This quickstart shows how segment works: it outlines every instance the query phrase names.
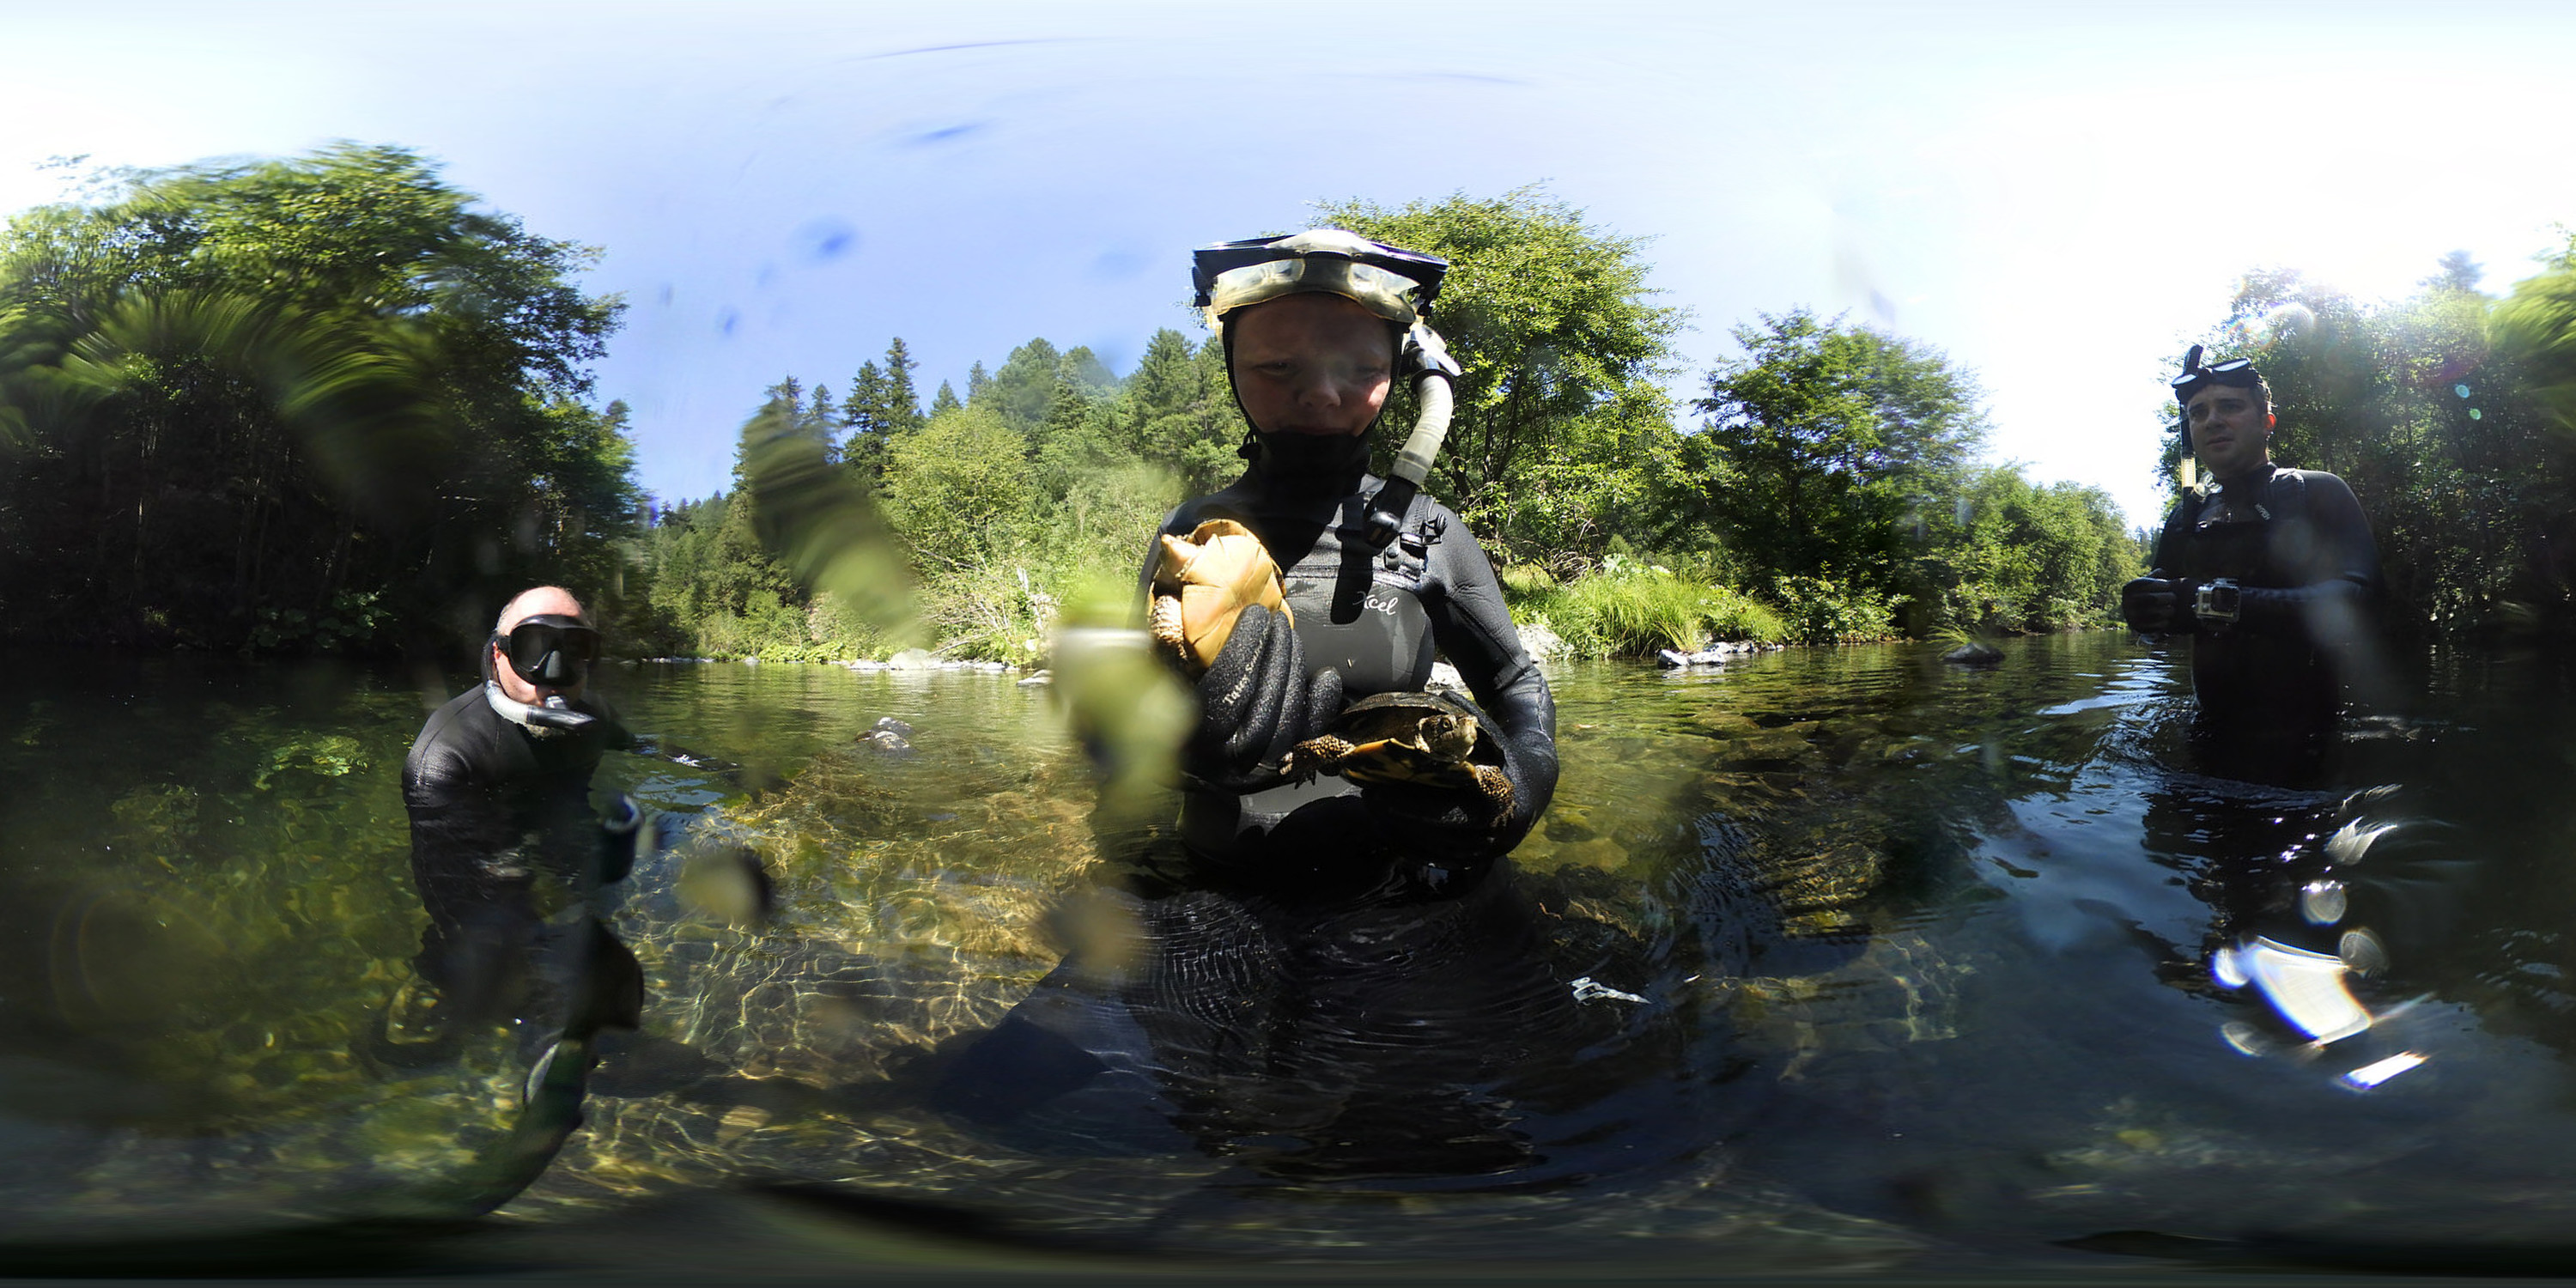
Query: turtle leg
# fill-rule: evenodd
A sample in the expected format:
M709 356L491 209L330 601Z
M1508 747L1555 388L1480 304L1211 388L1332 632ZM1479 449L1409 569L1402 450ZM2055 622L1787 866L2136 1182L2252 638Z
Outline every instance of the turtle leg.
M1318 773L1338 773L1341 759L1355 749L1353 744L1337 736L1324 735L1296 745L1291 751L1283 766L1283 773L1302 782L1311 782Z
M1508 778L1500 769L1489 765L1477 764L1470 767L1478 789L1493 809L1495 817L1499 820L1509 814L1515 801L1514 791Z
M1185 636L1184 609L1178 596L1158 592L1153 596L1149 613L1149 630L1156 646L1166 659L1186 670L1192 661Z

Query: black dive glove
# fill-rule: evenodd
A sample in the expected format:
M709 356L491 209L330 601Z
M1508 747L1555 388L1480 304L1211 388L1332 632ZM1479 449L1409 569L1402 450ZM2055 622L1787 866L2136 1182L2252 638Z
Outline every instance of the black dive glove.
M1553 769L1542 776L1533 760L1548 758L1521 747L1477 705L1461 696L1459 700L1473 713L1491 746L1500 750L1503 762L1497 768L1511 789L1509 806L1500 807L1488 796L1476 790L1405 783L1371 783L1363 788L1363 799L1394 849L1413 857L1462 863L1488 860L1508 853L1526 834L1545 807L1554 785Z
M1185 748L1188 770L1205 784L1231 790L1253 790L1276 783L1278 767L1295 745L1318 734L1341 707L1341 677L1330 669L1308 681L1301 644L1286 616L1257 604L1241 610L1226 645L1197 686L1202 719Z
M2190 633L2197 629L2198 623L2194 605L2199 585L2189 579L2142 577L2126 583L2122 590L2121 606L2124 619L2131 629L2143 633Z

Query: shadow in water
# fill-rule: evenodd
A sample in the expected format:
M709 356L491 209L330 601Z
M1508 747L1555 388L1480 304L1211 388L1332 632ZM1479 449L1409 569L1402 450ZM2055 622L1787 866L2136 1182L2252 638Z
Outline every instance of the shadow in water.
M1679 1056L1683 1035L1666 999L1647 995L1645 948L1612 926L1543 911L1506 862L1472 874L1375 860L1331 890L1140 874L1077 899L1058 914L1075 949L997 1027L966 1044L940 1074L931 1101L1022 1151L1159 1155L1192 1149L1230 1164L1231 1184L1420 1189L1545 1187L1687 1159L1711 1143Z

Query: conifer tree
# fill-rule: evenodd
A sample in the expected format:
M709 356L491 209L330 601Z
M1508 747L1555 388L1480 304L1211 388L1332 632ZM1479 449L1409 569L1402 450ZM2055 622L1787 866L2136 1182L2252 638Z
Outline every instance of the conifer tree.
M910 358L905 341L899 336L893 339L887 352L881 392L883 427L887 433L907 433L920 429L924 421L911 373L919 364Z
M990 389L996 401L995 408L1012 428L1024 434L1034 434L1045 421L1053 403L1062 356L1049 340L1039 336L1014 349L1000 369L992 375Z
M842 458L871 483L882 478L888 434L883 412L886 380L874 361L863 363L854 379L842 408L843 422L848 431Z

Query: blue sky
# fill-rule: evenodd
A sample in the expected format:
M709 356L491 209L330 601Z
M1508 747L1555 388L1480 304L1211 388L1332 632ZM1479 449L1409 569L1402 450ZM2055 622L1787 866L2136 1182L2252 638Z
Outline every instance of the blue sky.
M736 428L768 384L789 373L837 387L900 333L923 364L924 393L1034 336L1093 347L1123 373L1158 326L1185 329L1189 246L1302 224L1313 200L1359 196L1388 204L1542 182L1605 229L1648 237L1653 283L1696 316L1672 384L1686 398L1740 321L1804 304L1936 345L1979 375L1993 422L1992 451L2043 478L2097 482L2148 523L2163 378L2248 268L2286 265L2370 298L2403 295L2448 250L2467 249L2501 290L2576 222L2576 177L2559 127L2576 11L2554 6L1352 5L1188 4L242 4L0 9L0 44L47 55L13 58L0 100L0 211L57 198L52 155L137 167L301 151L336 138L410 145L445 161L449 178L545 234L606 248L589 284L633 306L600 372L600 394L632 405L642 483L667 499L724 487Z

